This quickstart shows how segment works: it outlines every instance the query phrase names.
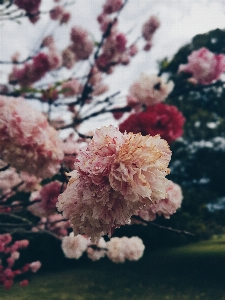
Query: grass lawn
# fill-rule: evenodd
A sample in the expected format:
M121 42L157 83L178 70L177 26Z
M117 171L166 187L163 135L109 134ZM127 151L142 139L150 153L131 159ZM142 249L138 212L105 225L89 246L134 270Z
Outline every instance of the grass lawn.
M100 300L162 300L166 299L185 300L193 300L197 299L206 300L225 300L225 237L222 237L186 246L151 252L146 250L144 257L139 262L128 262L124 264L115 264L106 259L93 263L84 258L82 264L78 261L77 266L72 269L57 272L43 273L40 272L31 278L31 284L24 288L19 287L18 283L15 283L11 290L7 291L1 288L0 291L0 299L9 300Z

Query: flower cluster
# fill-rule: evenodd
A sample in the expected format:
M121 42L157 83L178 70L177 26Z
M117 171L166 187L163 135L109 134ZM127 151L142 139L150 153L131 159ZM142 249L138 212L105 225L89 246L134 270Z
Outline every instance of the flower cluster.
M19 8L25 10L26 13L29 19L32 23L35 23L39 18L39 9L41 2L41 0L14 0L13 3Z
M143 104L147 106L158 104L158 103L163 102L173 89L174 84L173 84L172 80L167 83L160 77L156 75L152 74L153 75L142 74L139 80L135 81L131 86L129 90L129 94L127 98L127 102L129 106L133 107L138 105Z
M168 165L171 156L171 152L166 141L161 139L160 136L141 136L141 134L122 134L116 127L110 126L97 129L86 151L80 151L77 156L76 169L69 174L71 177L66 190L59 196L59 200L57 204L58 210L63 212L63 216L70 219L72 223L75 235L80 234L84 234L91 237L94 242L98 241L102 235L106 234L111 235L116 227L130 223L132 215L146 204L154 203L166 197L166 184L167 180L165 177L169 172Z
M88 59L91 54L93 50L94 45L92 40L91 40L89 35L87 31L81 27L77 26L73 26L71 30L70 36L72 43L70 46L70 49L75 53L77 60L84 60Z
M61 189L62 185L63 184L58 181L53 181L45 185L37 192L33 192L31 195L31 200L34 201L34 205L30 205L29 210L35 215L42 217L46 217L56 213L56 208L55 206L57 202Z
M162 199L156 203L149 205L147 205L137 213L143 219L147 221L152 221L156 218L156 214L161 215L168 219L173 214L176 212L179 207L180 209L181 203L183 198L182 191L179 185L169 180L168 179L167 186L167 190L166 188L167 195L165 199Z
M107 253L106 253L109 259L116 263L121 263L125 262L126 259L131 261L135 261L140 259L143 255L143 254L145 247L141 239L137 237L130 237L132 238L124 237L121 238L115 237L108 242L107 243L107 249L108 249Z
M62 249L64 253L67 258L72 258L79 259L83 254L86 251L89 258L94 261L98 260L106 255L111 260L116 263L123 263L127 260L134 261L139 259L142 257L145 247L141 239L137 237L130 237L132 238L124 237L121 238L117 237L112 238L107 242L102 238L95 244L91 243L90 239L84 236L79 234L75 237L73 232L68 236L63 237L62 242Z
M52 70L54 70L60 67L62 63L62 59L60 54L56 51L56 49L52 47L53 48L49 48L50 50L48 54L41 52L34 56L30 62L26 62L23 66L22 68L14 67L10 75L9 76L9 83L14 84L18 84L22 86L29 86L39 80L46 75L46 73Z
M144 48L146 51L150 50L152 45L152 39L154 34L159 27L160 25L160 23L157 17L155 16L151 16L143 25L142 30L142 34L147 43L146 44Z
M50 126L43 114L33 108L22 98L17 98L0 96L0 155L5 162L9 163L19 171L24 171L39 178L45 178L50 177L59 171L60 163L63 158L62 143L55 129Z
M179 70L179 72L184 72L189 73L191 74L193 79L198 83L205 85L209 84L218 79L223 72L225 72L225 55L223 54L215 54L211 52L206 48L203 47L198 50L192 52L188 57L188 63L186 64L180 65Z
M154 135L158 134L169 143L173 142L175 140L180 137L183 133L183 127L185 119L181 112L174 106L161 103L155 105L147 107L145 111L138 113L131 114L124 122L119 125L120 132L126 132L124 131L136 133L140 132L143 136L149 134Z
M2 258L0 261L0 285L3 285L5 289L10 289L13 283L16 276L20 275L29 271L33 272L37 272L37 270L41 267L41 263L38 261L30 263L25 264L22 268L16 270L13 268L15 263L19 258L20 254L19 250L26 248L29 244L29 240L18 240L14 242L13 243L12 236L9 234L1 234L0 237L0 254ZM23 280L19 282L21 286L25 286L29 283L28 280Z
M50 14L50 18L53 20L57 20L60 21L61 24L66 23L70 20L71 16L69 12L65 10L66 9L62 6L58 5L56 6L51 10L49 14Z
M84 251L86 251L88 244L90 244L90 239L87 238L79 234L76 236L75 237L73 232L71 232L69 236L67 236L63 237L62 242L62 249L66 257L70 258L74 258L78 259L82 256Z

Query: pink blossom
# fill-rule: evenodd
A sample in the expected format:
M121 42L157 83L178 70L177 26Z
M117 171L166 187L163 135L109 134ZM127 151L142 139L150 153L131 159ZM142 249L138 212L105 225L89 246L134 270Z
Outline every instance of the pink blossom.
M98 23L99 21L100 26L100 30L104 33L110 28L111 28L111 32L115 26L116 25L118 21L113 20L110 16L105 13L101 13L97 18Z
M6 261L7 261L8 267L11 268L14 266L15 261L16 260L11 257L8 257Z
M69 69L70 69L74 66L76 61L78 60L75 54L70 48L71 47L67 47L64 51L63 49L62 55L62 59L63 63L62 61L63 66L64 66Z
M99 129L96 129L95 133L90 143L85 151L81 150L77 157L77 161L76 168L83 173L88 174L92 181L97 184L103 180L104 182L104 177L109 175L112 163L114 162L117 153L120 147L125 141L123 134L119 130L113 126L103 127Z
M146 41L150 41L152 39L153 35L158 28L159 28L160 24L160 23L157 17L155 16L151 16L149 20L146 21L143 25L142 30L142 34L144 38Z
M30 200L30 201L34 203L32 203L28 206L27 210L31 212L33 215L41 217L46 215L45 211L43 207L41 207L41 202L40 195L39 191L35 191L31 193Z
M26 172L20 172L20 177L23 183L18 189L19 191L30 192L35 190L39 190L41 186L40 187L40 183L41 179L36 177L35 175L31 175Z
M131 57L135 56L138 52L138 48L136 44L132 44L128 49L128 52Z
M126 141L120 148L111 167L109 178L109 182L113 189L121 193L124 197L126 199L132 202L150 203L155 202L165 197L166 193L166 181L165 177L169 172L168 166L171 156L171 152L167 143L165 140L161 139L159 135L153 136L143 136L140 134L127 133L126 136Z
M61 214L55 214L48 216L48 218L44 221L46 221L45 228L56 235L60 238L61 238L67 235L68 233L68 229L72 228L71 227L71 224L69 220L65 220ZM44 220L44 218L42 218L41 221L42 223Z
M105 256L106 252L106 243L104 239L105 238L101 238L97 244L93 244L94 247L88 247L86 251L89 259L93 260L91 261L96 261ZM94 248L95 247L97 248Z
M31 272L35 273L39 270L41 266L41 262L40 261L36 261L34 262L33 262L29 264L29 269L30 267Z
M41 52L34 57L33 58L31 62L28 62L24 64L22 68L14 67L10 75L9 76L9 82L13 84L19 83L22 86L29 86L35 82L41 79L50 69L49 58L47 54Z
M10 234L6 233L7 234L0 234L0 252L3 252L4 251L4 247L10 243L11 243L12 239L12 236Z
M28 15L28 18L32 24L35 24L40 18L40 16L38 12L37 14L33 15Z
M183 72L190 73L195 80L199 83L205 85L209 84L214 81L218 79L220 76L225 70L225 55L223 54L219 54L217 55L211 52L206 48L203 47L198 50L192 52L188 57L188 62L189 63L180 65L178 72Z
M35 14L39 11L40 3L41 5L41 0L15 0L12 2L20 8L20 9L24 9L28 14Z
M91 73L91 75L88 83L92 85L92 89L93 91L91 95L93 96L97 96L102 94L106 92L108 89L108 85L103 82L103 78L102 74L98 69L97 67L93 67Z
M19 240L14 243L15 246L19 248L16 249L20 249L27 248L29 244L29 241L26 239L22 239L24 240Z
M59 196L59 200L57 204L58 211L63 211L63 216L70 219L73 227L74 234L84 234L90 237L95 244L105 233L111 236L115 229L123 225L130 223L130 217L137 211L140 206L139 203L127 203L122 195L114 191L107 182L96 185L92 183L90 179L76 171L74 171L69 174L72 176L66 190Z
M115 26L110 30L110 35L106 38L104 43L102 47L102 51L96 62L97 67L100 71L108 73L112 72L112 67L119 64L126 64L129 59L128 50L126 53L126 47L127 41L126 36L122 33L118 32L117 28Z
M52 49L50 48L51 51L49 52L48 59L49 66L50 70L54 70L58 68L62 65L63 62L61 54L56 51L56 49Z
M9 194L9 196L13 193L12 188L18 185L21 181L19 174L16 173L14 168L10 168L4 171L5 172L0 172L0 195L2 194L4 195Z
M56 211L56 210L55 206L61 189L62 183L58 181L53 181L43 186L39 193L41 200L40 205L42 209L45 213L46 214L42 216L48 216L55 213Z
M67 24L71 18L71 16L70 12L64 11L61 18L61 24Z
M71 30L71 34L70 35L72 43L70 47L70 48L75 54L77 58L77 59L82 60L88 59L92 52L94 47L93 41L89 39L89 36L87 31L81 27L77 26L73 26Z
M125 262L126 259L131 261L140 259L143 255L143 254L145 247L141 239L137 237L130 237L132 238L124 237L120 238L116 237L112 238L111 238L109 242L107 242L107 246L108 250L106 253L109 259L116 263L121 263Z
M138 215L143 219L147 221L152 221L156 218L156 214L160 215L164 215L165 218L169 219L171 215L175 213L180 206L183 198L182 191L179 185L169 180L167 182L166 194L166 198L159 201L148 206L149 205L146 206L138 212Z
M146 135L150 134L154 136L154 135L158 134L169 143L171 143L178 138L183 134L183 127L185 119L181 112L177 108L176 106L171 105L167 105L163 103L158 103L158 104L146 107L146 110L139 113L134 113L128 116L128 117L124 122L119 125L120 132L125 132L141 133L142 135Z
M19 84L22 86L29 86L39 80L46 75L46 73L57 68L61 66L62 62L62 58L60 54L57 52L55 48L50 47L49 50L49 54L47 54L43 52L38 53L37 55L33 57L31 61L24 64L23 67L19 68L18 67L14 67L10 75L9 76L9 82L12 84Z
M21 254L17 251L15 251L11 253L11 257L15 260L19 259L20 255Z
M71 177L66 190L60 195L57 205L58 210L63 212L63 216L71 220L75 234L84 234L91 237L94 242L98 241L102 235L106 234L111 235L116 228L122 225L129 224L131 216L147 203L150 204L158 201L166 196L166 181L165 176L169 173L168 164L170 160L171 152L167 143L158 136L153 137L149 136L144 137L139 134L122 134L116 127L110 126L97 129L93 137L86 150L81 150L77 156L76 169L69 174Z
M156 75L151 74L153 75L142 74L139 80L135 81L131 86L129 90L129 97L136 100L137 103L144 104L147 106L156 104L161 102L164 101L173 89L174 85L172 81L170 81L167 83L160 77ZM130 101L128 101L129 105Z
M122 0L106 0L106 1L103 7L103 12L107 14L111 14L118 11L122 8L123 2Z
M90 242L91 241L87 238L81 235L74 236L74 234L72 233L68 236L63 237L62 242L62 249L64 253L67 258L74 258L79 259L87 248L87 247Z
M28 285L29 283L29 281L25 279L21 281L19 282L21 283L19 283L21 287L24 287Z
M46 36L42 41L41 47L42 45L42 47L46 47L50 48L55 47L55 43L54 38L52 35L48 35L50 36Z
M61 85L63 95L66 97L70 97L81 94L82 90L83 90L83 86L81 84L77 79L74 78L65 82Z
M58 134L54 128L50 127L46 119L43 114L32 107L22 98L17 98L0 96L0 153L3 160L19 171L24 171L32 175L42 178L50 177L59 171L60 163L63 158L62 143L58 136Z
M59 6L55 6L50 12L50 18L53 20L61 20L61 19L63 15L64 9L62 6L58 5Z

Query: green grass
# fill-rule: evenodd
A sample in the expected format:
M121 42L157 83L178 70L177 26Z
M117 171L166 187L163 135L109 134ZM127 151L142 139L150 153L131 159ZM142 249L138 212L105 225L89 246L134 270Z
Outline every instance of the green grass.
M209 241L204 241L186 246L151 252L146 252L143 258L137 262L128 262L124 264L115 264L106 259L93 263L83 259L83 264L78 262L76 267L72 269L62 271L46 273L40 273L32 277L30 285L24 288L20 288L16 282L10 291L0 290L0 299L9 300L100 300L165 300L193 300L197 299L204 300L225 300L225 237L221 238L215 238Z

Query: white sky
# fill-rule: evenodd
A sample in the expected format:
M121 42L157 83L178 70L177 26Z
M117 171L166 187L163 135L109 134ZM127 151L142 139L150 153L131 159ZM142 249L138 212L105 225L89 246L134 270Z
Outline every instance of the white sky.
M219 0L128 0L128 4L121 13L119 21L119 28L123 33L131 32L129 35L130 41L134 41L136 37L140 34L142 24L152 15L156 15L161 20L161 25L154 37L153 42L153 47L149 53L143 52L139 54L132 60L132 64L128 67L121 67L117 68L117 72L107 79L111 86L110 94L116 91L125 91L134 80L138 78L142 72L149 73L157 73L157 60L161 60L165 57L172 57L182 45L190 42L192 37L197 34L206 32L216 28L225 29L225 0ZM10 60L11 55L17 51L21 52L21 60L32 54L32 53L39 44L43 37L55 32L58 46L63 50L69 42L69 34L67 26L58 26L57 22L49 21L48 15L43 15L41 21L33 25L27 20L23 20L22 25L19 25L13 22L6 22L0 25L0 60ZM89 30L97 41L100 39L100 32L96 17L101 11L101 7L105 0L76 0L75 6L69 6L68 8L72 14L72 19L68 25L80 25ZM7 80L7 67L0 64L0 82ZM49 0L42 0L42 10L47 10L48 6L53 2ZM103 121L107 124L107 119Z
M127 5L121 14L120 19L120 30L126 32L132 30L130 37L134 38L139 34L141 26L150 15L157 15L161 22L161 26L155 35L153 42L154 46L150 52L144 55L140 54L133 61L132 68L121 68L113 80L118 89L123 89L124 82L131 81L139 76L140 72L155 72L157 69L156 61L167 56L171 57L181 46L190 41L193 36L199 33L203 33L216 28L225 28L225 0L162 0L129 0ZM25 20L23 25L18 25L12 22L5 23L0 28L0 59L8 59L16 50L20 50L24 59L35 47L35 42L40 41L41 36L51 33L52 29L56 28L58 33L57 38L60 46L69 40L66 27L57 27L56 23L47 21L47 16L44 16L41 21L34 25ZM97 41L99 37L98 23L95 21L95 17L100 11L104 0L76 0L75 6L68 7L73 16L70 25L77 24L89 29ZM43 0L43 4L42 9L45 10L51 1ZM3 70L3 66L0 66L0 75Z

